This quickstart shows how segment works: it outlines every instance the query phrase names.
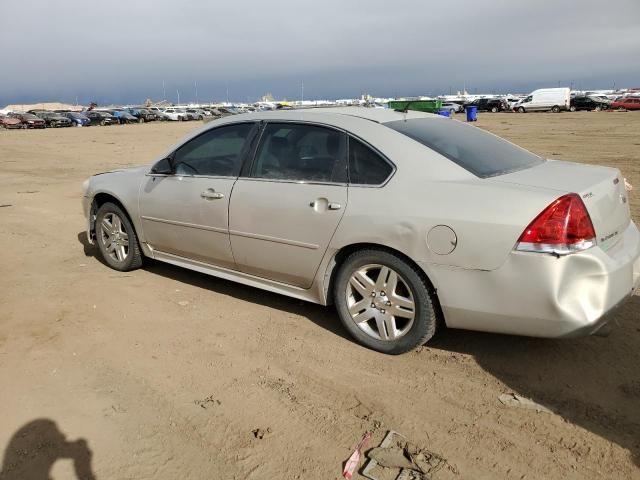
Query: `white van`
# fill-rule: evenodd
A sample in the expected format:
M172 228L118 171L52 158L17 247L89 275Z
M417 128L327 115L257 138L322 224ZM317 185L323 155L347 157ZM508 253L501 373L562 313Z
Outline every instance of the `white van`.
M549 88L547 89L539 89L534 91L525 98L518 102L513 107L514 111L522 113L530 111L552 111L557 113L562 110L569 110L570 104L570 88Z

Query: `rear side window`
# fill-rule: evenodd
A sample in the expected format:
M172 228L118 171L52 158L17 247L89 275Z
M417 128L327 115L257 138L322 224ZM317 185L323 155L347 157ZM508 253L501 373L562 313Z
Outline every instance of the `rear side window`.
M438 118L419 118L421 119L402 120L384 123L390 128L399 132L439 153L480 178L491 177L529 168L544 162L540 157L499 137L489 133L479 128L467 125L461 122Z
M304 182L328 182L345 183L347 178L346 155L346 135L342 132L316 125L288 123L269 123L265 128L258 149L252 171L252 177L259 178Z
M351 184L360 185L379 185L385 182L392 172L394 168L376 152L358 140L351 137L349 139L349 179Z

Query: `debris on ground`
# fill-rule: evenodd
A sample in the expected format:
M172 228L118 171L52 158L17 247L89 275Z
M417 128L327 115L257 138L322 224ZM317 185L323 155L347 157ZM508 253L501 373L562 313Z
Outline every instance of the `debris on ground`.
M265 429L259 428L252 430L252 433L256 439L260 440L264 438L264 436L270 433L271 433L271 429L269 427Z
M362 473L367 479L378 480L377 472L383 469L390 470L395 470L394 477L398 480L429 480L432 475L448 464L446 460L441 456L424 448L418 446L406 440L404 436L394 431L389 431L379 446L371 449L366 455L369 459Z
M503 404L507 406L515 407L534 410L538 412L553 413L552 411L542 405L535 402L531 400L521 396L515 393L507 393L499 396L499 401Z
M361 451L365 448L370 438L371 438L372 432L368 431L363 436L353 452L345 464L342 474L345 479L350 480L352 477L360 462L361 455Z
M0 204L0 208L6 207L10 207L14 205L10 204Z
M221 405L221 401L217 399L212 395L209 396L202 400L194 400L194 403L204 409L206 409L211 406Z

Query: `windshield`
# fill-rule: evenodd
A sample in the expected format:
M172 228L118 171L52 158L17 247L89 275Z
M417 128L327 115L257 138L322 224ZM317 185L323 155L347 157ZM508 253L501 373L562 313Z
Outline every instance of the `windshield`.
M485 178L504 174L528 168L544 162L540 157L501 138L476 127L467 125L461 122L439 118L418 118L420 119L401 120L385 123L387 127L405 135L439 153L478 177Z

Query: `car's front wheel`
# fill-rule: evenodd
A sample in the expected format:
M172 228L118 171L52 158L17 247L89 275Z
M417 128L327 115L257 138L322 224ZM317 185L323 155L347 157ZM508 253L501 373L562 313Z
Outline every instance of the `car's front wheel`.
M383 353L392 354L404 353L424 344L435 335L437 323L435 295L415 267L393 253L381 250L361 250L350 255L339 268L334 284L334 297L338 313L344 326L357 341L365 346Z
M142 266L142 257L136 233L128 217L118 205L108 202L98 209L96 216L95 230L97 242L102 258L112 268L119 271L131 271Z

